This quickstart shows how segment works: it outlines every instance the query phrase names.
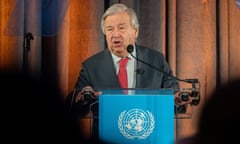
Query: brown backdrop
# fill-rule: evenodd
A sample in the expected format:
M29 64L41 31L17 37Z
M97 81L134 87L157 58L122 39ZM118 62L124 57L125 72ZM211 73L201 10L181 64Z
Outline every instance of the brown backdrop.
M139 18L140 24L140 34L138 39L138 43L145 46L156 49L164 53L173 70L175 75L181 78L198 78L201 83L201 102L199 106L195 107L188 107L188 112L192 114L192 119L182 119L176 120L177 138L181 138L195 133L198 116L202 106L208 98L212 91L219 85L240 77L240 35L240 25L239 21L240 17L240 8L238 8L233 0L226 0L222 1L214 0L156 0L150 1L128 0L107 0L103 1L93 0L71 0L68 10L61 25L60 30L56 36L46 37L36 36L31 44L31 49L29 52L29 74L38 77L49 80L55 85L61 88L63 94L67 95L73 88L81 66L81 62L89 56L99 51L104 49L105 41L100 29L100 19L106 7L110 4L117 2L125 3L134 8ZM0 70L5 71L15 70L22 71L23 52L22 47L23 36L12 36L3 34L15 3L15 0L1 0L0 3ZM180 84L184 87L186 85Z

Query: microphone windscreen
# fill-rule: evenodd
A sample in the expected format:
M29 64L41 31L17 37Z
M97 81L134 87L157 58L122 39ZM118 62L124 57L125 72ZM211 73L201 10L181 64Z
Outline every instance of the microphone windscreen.
M133 47L134 49L133 45L129 44L131 45L128 45L127 50L130 54L131 53L133 52Z

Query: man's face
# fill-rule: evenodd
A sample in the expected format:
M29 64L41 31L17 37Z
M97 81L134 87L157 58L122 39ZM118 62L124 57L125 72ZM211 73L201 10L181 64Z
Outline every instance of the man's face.
M128 45L131 44L135 44L135 41L138 35L138 29L134 29L132 28L130 23L130 19L129 15L125 12L121 12L107 17L105 20L105 29L107 44L110 51L114 54L120 57L124 57L128 55L127 48Z

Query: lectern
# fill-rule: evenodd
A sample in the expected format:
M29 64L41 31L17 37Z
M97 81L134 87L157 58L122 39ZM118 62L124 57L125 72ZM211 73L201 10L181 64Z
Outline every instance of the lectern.
M111 89L109 90L102 90L101 89L102 93L99 97L99 137L101 141L108 143L118 143L131 144L135 143L139 144L143 143L144 144L173 144L174 142L174 91L171 89Z

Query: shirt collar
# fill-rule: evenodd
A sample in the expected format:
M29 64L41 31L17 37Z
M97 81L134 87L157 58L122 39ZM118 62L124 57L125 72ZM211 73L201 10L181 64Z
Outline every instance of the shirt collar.
M134 44L134 49L133 50L132 55L130 53L128 56L130 59L134 59L135 56L136 57L136 47ZM118 61L122 58L115 55L112 53L111 54L113 58L114 63L118 63ZM134 57L132 57L132 56L133 54Z

